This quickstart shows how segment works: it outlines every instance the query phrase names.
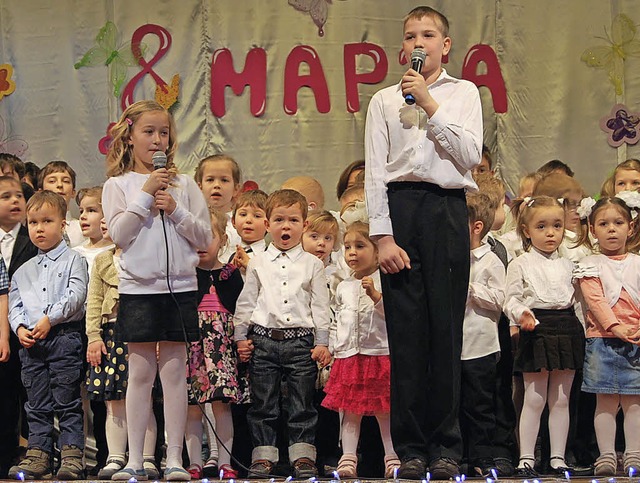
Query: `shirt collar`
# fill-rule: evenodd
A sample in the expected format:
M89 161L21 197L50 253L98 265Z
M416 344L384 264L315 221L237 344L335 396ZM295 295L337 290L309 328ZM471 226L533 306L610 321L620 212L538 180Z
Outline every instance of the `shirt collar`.
M472 259L480 260L481 258L491 251L491 246L487 243L483 243L478 247L474 249L471 250Z
M284 253L291 260L295 262L304 252L300 243L286 251L283 251L277 248L274 244L270 244L266 251L269 260L275 260Z
M552 260L558 259L559 258L559 254L557 248L553 253L549 254L540 251L534 247L532 246L530 250L530 252L536 255L545 259Z
M6 232L2 229L0 227L0 240L2 240L6 234L10 234L13 238L14 239L16 239L20 230L21 226L21 223L17 223L10 231Z
M37 260L39 265L41 263L46 259L50 260L55 261L64 253L69 249L66 243L62 239L58 246L47 252L43 252L40 250L38 250Z

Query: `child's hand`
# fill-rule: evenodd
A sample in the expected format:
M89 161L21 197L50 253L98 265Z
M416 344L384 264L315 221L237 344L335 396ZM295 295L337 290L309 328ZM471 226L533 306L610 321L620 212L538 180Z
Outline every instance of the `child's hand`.
M168 170L165 167L160 169L154 170L144 184L142 190L153 196L160 190L164 190L169 186L170 178Z
M519 323L521 330L526 331L534 331L536 324L535 317L530 312L526 312L519 318Z
M394 237L390 235L386 235L379 238L377 242L379 251L379 263L382 270L385 274L392 274L397 273L403 269L411 269L410 260L405 250L404 250L395 243Z
M409 69L402 78L402 89L403 95L410 94L414 97L417 106L422 107L429 116L433 115L438 106L430 93L425 80L421 74L412 69Z
M636 345L640 345L640 329L636 330L630 329L627 336L629 341L630 342Z
M18 328L17 333L18 338L22 346L26 348L31 348L35 344L36 340L33 336L31 331L22 326Z
M155 200L155 205L157 209L162 210L168 215L171 215L175 210L177 205L174 199L168 191L164 190L159 190L154 194Z
M237 245L235 254L233 259L231 263L235 266L245 272L250 259L249 255L246 252L240 245Z
M34 339L45 339L47 336L51 328L51 324L48 316L46 314L38 321L34 327L31 332Z
M87 350L87 361L92 365L90 366L96 367L100 365L102 357L102 354L107 354L106 346L102 340L98 340L89 344Z
M252 340L243 340L241 341L237 341L237 348L239 357L242 362L247 362L250 360L252 352L253 352L254 348Z
M372 300L374 304L379 302L382 297L382 293L375 289L373 280L370 276L366 276L362 278L362 286L366 293Z
M321 367L328 365L331 361L331 355L329 351L327 346L321 345L316 345L311 351L311 358L319 363Z
M626 342L637 343L630 336L629 331L621 325L617 324L609 328L609 331L615 335L618 338Z
M9 360L10 352L10 347L9 338L5 339L3 336L1 339L0 337L0 362L6 362Z

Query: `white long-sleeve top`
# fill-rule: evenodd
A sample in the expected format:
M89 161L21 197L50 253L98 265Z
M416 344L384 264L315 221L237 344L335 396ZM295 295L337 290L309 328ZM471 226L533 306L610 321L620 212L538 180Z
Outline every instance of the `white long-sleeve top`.
M358 354L378 356L383 355L389 355L389 350L383 303L382 298L375 305L362 286L362 280L351 275L339 283L336 290L336 317L331 331L330 350L336 358L345 358ZM371 276L376 290L381 291L380 272L376 271Z
M250 260L246 272L245 284L236 304L236 310L234 314L235 340L246 340L250 326L255 324L267 328L283 329L290 328L315 328L315 345L329 345L330 312L329 307L329 293L322 261L313 255L304 251L301 243L286 251L280 250L272 243L266 251L258 253Z
M141 190L149 175L130 171L122 175L109 178L103 187L102 204L109 233L114 242L122 249L119 292L127 294L169 293L166 281L166 252L162 218L158 210L153 207L154 197ZM185 175L177 175L167 190L176 202L176 210L164 216L169 248L169 277L173 292L197 291L196 267L199 262L197 250L206 248L211 242L213 237L210 222L210 216L204 196L194 181Z
M480 358L500 351L498 335L498 322L501 314L505 296L505 281L506 277L504 265L497 256L491 250L491 245L484 244L479 247L471 250L470 280L463 327L463 342L461 360L468 360Z
M388 205L387 184L393 181L421 181L433 183L448 189L463 188L478 189L469 171L480 162L483 136L482 113L478 88L469 81L453 78L444 69L437 80L427 88L439 105L434 115L429 118L424 110L416 105L410 106L405 103L400 83L380 90L372 98L368 107L365 130L365 174L366 198L372 235L393 235Z
M518 325L520 317L525 313L532 313L530 309L565 309L571 307L574 302L574 288L572 282L573 262L565 258L560 257L557 251L548 256L532 247L529 252L525 252L510 263L507 269L505 301L503 311L513 325Z

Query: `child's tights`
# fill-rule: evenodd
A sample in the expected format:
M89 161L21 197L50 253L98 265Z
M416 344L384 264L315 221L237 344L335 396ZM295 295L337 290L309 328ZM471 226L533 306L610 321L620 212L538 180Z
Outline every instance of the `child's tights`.
M359 442L362 415L346 412L343 414L342 427L342 433L341 435L343 454L357 454L358 440ZM395 451L393 447L390 430L390 414L375 414L378 423L385 453L386 456L395 455Z
M599 450L601 455L608 454L615 455L616 416L620 406L623 409L624 419L625 453L640 453L640 438L637 437L640 433L640 395L597 394L597 403L594 420L595 432Z
M524 402L520 420L519 434L520 438L520 468L526 463L533 467L535 462L535 445L539 430L541 415L547 402L549 407L549 426L551 467L566 466L564 458L569 426L569 397L574 376L574 370L556 370L548 371L543 369L539 372L531 372L523 373L524 385Z
M210 421L214 426L215 430L215 435L212 430L210 433L210 446L218 444L218 466L230 465L231 457L225 448L232 452L234 432L231 407L229 404L221 401L214 401L211 403L213 410L213 419L207 414ZM190 404L188 412L187 426L185 438L190 461L192 464L203 465L202 456L202 446L203 424L208 425L210 424L208 420L203 418L202 412L199 406ZM221 445L216 439L220 439Z

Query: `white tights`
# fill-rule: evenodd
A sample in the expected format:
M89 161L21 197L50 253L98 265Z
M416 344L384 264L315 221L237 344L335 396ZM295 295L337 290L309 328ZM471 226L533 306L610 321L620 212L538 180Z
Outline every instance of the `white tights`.
M640 452L640 438L637 437L640 432L640 395L597 394L597 404L595 413L594 422L596 437L599 449L601 455L608 454L615 455L616 416L620 406L623 410L624 418L625 453L636 453Z
M167 436L167 453L166 464L167 468L182 466L182 447L187 415L187 389L185 368L187 356L185 344L181 342L164 342L158 342L158 350L156 355L156 343L129 343L129 376L126 403L126 409L128 424L129 460L126 466L133 469L142 469L145 431L151 414L151 393L156 374L159 371L163 389L165 424L165 429Z
M540 424L541 415L547 402L549 409L550 457L553 458L550 463L552 467L565 466L564 457L569 425L569 397L574 376L574 370L559 370L547 371L543 369L538 373L533 372L523 373L524 385L524 402L520 420L519 432L520 442L520 468L527 462L532 468L535 460L534 451Z
M356 454L360 433L362 415L346 412L343 416L341 432L343 454ZM386 456L395 456L395 451L393 447L390 430L390 414L376 414L375 416L378 422L381 436Z
M125 405L125 399L119 400L106 401L107 412L106 425L105 425L107 444L109 451L108 460L115 459L125 462L125 458L127 442L127 423ZM157 426L155 418L151 411L146 430L143 448L143 454L145 459L155 459L155 447L157 435Z

